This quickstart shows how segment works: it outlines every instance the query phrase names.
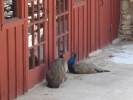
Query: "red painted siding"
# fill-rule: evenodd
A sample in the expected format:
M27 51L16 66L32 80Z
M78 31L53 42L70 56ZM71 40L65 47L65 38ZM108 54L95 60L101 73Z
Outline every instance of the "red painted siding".
M102 9L101 6L101 0L84 0L80 2L74 4L74 0L69 0L69 51L67 54L69 58L71 52L75 51L78 55L78 60L80 60L88 56L88 54L104 46L109 44L113 40L118 37L118 32L120 17L120 0L106 0L105 4ZM0 100L12 100L22 94L28 91L29 72L28 67L28 34L28 20L27 16L28 16L27 6L28 0L24 0L24 2L21 0L22 4L23 6L24 4L24 9L21 8L22 13L19 14L20 18L19 18L3 24L3 21L1 16L3 15L3 11L1 11L2 7L0 7L0 61ZM46 36L48 48L45 52L49 52L48 53L45 57L49 64L55 57L55 49L56 35L54 31L55 31L54 20L55 22L55 0L48 0L47 4L49 12L48 16L49 20L47 23L48 32ZM41 80L45 77L40 77L44 75L36 76L36 81ZM106 34L109 30L110 24L112 27L112 32L108 34ZM106 12L108 12L108 15L105 21ZM103 22L104 21L107 23L103 24ZM105 12L102 10L105 9ZM30 0L28 1L32 1L34 0ZM34 74L34 70L33 73L31 74ZM43 73L46 74L46 72Z
M23 42L24 44L23 39L24 39L23 34L24 33L23 30L24 30L23 25L16 27L5 30L3 30L0 34L0 39L2 42L0 43L1 51L1 58L0 56L1 62L1 71L0 69L1 77L1 91L2 89L1 95L1 99L4 100L11 100L20 95L24 93L24 82L25 84L24 75L24 57L23 50L24 52Z
M94 51L107 45L112 42L112 40L116 39L118 37L118 33L120 17L120 0L104 0L102 6L102 2L99 0L85 0L80 3L76 3L75 5L72 1L72 22L73 29L72 27L72 42L71 49L72 53L73 51L77 52L78 56L78 60L82 59L88 55L90 53ZM112 32L108 31L110 30L110 27L112 27Z

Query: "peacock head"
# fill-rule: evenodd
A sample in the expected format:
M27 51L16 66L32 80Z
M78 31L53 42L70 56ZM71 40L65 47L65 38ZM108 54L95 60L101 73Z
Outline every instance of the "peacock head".
M72 54L72 57L76 57L76 53L74 51Z
M60 50L60 53L59 58L64 58L63 54L64 54L63 50Z

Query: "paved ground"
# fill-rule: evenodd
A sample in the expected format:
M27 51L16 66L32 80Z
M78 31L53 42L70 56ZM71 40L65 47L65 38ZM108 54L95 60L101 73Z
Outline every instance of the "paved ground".
M43 84L33 90L15 100L133 100L133 41L123 41L115 45L110 45L105 48L103 48L103 53L94 57L88 58L85 60L92 62L98 66L111 71L111 72L102 73L92 74L75 74L67 73L68 78L67 82L61 84L59 89L51 89L46 87L46 81L44 80Z

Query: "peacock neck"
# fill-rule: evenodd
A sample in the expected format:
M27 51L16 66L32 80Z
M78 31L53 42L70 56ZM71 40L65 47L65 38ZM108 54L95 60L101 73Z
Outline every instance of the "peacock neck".
M76 61L76 54L72 57L75 58Z

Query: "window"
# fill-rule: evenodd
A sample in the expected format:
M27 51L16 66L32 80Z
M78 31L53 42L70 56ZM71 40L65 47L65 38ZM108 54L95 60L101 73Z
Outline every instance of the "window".
M28 2L28 39L29 55L29 70L31 70L35 68L36 67L38 67L45 63L45 48L46 44L45 35L45 23L47 16L47 9L45 7L45 0L33 0Z
M16 17L16 0L4 0L4 20L6 20L11 18Z
M1 30L3 30L18 26L18 23L21 24L25 23L23 22L25 19L24 20L25 16L25 0L0 0L0 8L1 6L0 13L0 24Z

